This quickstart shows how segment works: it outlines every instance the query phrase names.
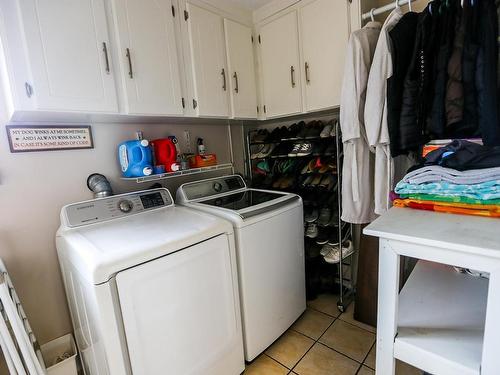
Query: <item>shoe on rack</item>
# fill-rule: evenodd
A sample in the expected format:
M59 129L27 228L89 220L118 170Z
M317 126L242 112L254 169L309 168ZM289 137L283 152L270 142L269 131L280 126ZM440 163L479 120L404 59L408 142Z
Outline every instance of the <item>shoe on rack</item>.
M327 244L329 236L329 234L327 230L318 228L318 234L316 238L316 243L320 245L324 245Z
M309 187L315 188L318 187L321 181L323 176L319 174L315 174L313 180L309 183Z
M319 215L317 208L313 207L311 207L307 209L305 214L304 221L308 223L312 223L316 221L318 219Z
M276 144L270 143L266 144L262 150L258 155L257 158L267 158L272 152L276 146Z
M331 245L334 246L338 246L339 242L338 224L336 225L331 233L330 237L327 242ZM351 233L349 224L345 222L342 222L342 241L344 242L350 238Z
M288 156L289 157L297 157L298 152L300 151L303 143L302 142L298 142L294 144L291 150L289 151Z
M301 143L299 148L296 154L296 156L300 157L307 156L311 154L313 150L313 145L309 142L303 142L305 143Z
M272 184L272 188L274 189L278 189L284 178L284 176L281 176L274 180L274 182Z
M260 174L266 174L270 172L270 168L267 160L262 160L258 162L256 168Z
M303 139L306 137L307 133L312 125L312 122L307 123L307 125L304 121L300 121L302 122L299 122L300 127L300 131L298 132L297 137L299 139Z
M303 180L301 184L302 188L306 188L310 186L311 182L314 180L315 176L315 175L310 174L312 175L309 175Z
M330 221L332 215L332 211L330 207L322 207L319 212L318 225L318 226L322 227L326 227Z
M338 119L334 119L333 121L332 119L332 129L330 133L330 137L335 137L336 135L336 131L337 125L339 121Z
M309 174L314 172L315 170L315 159L311 160L307 163L305 165L301 171L301 174Z
M334 247L331 251L324 255L324 260L328 263L334 264L340 262L340 253L342 253L342 259L344 259L349 256L353 254L354 250L353 246L352 241L349 240L342 243L342 249L340 252L339 246Z
M326 148L323 153L326 156L334 156L336 153L336 146L334 142L332 140L330 143L330 140Z
M294 181L294 177L292 176L286 176L281 182L279 186L280 189L290 189L293 185Z
M290 146L289 144L281 143L279 144L278 144L270 155L271 158L278 158L287 157L290 150Z
M294 140L298 139L297 136L301 129L302 129L300 124L294 123L288 127L288 138L285 139L288 140Z
M324 152L327 146L323 143L315 143L313 144L312 155L315 156L321 156Z
M268 130L264 129L258 129L260 130L256 131L251 139L251 143L264 143L267 139L269 137L269 133Z
M329 253L334 249L334 246L331 245L327 243L323 245L320 251L320 255L324 257L325 256Z
M311 127L310 127L305 136L305 139L312 139L319 138L320 135L322 130L323 130L323 122L321 121L315 121Z
M313 239L317 237L318 235L318 228L316 224L315 223L311 223L307 225L305 236Z
M251 153L251 159L258 159L260 156L261 152L265 149L266 145L264 144L258 144L258 145L251 147L255 150Z
M326 124L328 125L325 125L320 134L321 139L322 138L326 138L330 137L330 134L332 130L333 126L333 120L331 120L331 121Z

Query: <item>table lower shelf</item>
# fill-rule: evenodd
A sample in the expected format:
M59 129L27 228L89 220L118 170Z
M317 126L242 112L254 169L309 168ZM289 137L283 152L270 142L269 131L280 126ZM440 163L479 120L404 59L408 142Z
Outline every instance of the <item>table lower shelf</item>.
M399 299L399 308L398 331L394 346L394 357L430 373L444 375L465 375L480 374L488 285L488 280L457 273L451 266L423 261L419 261L401 292Z

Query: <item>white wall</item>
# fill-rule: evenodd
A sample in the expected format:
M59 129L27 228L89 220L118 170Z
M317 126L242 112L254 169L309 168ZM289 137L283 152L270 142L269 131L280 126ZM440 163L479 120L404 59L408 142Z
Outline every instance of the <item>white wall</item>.
M89 174L96 172L106 175L111 182L116 193L146 188L151 184L139 184L121 181L116 156L116 147L119 142L134 138L136 129L143 130L145 138L150 139L176 135L183 147L182 137L185 129L191 131L192 147L196 151L196 137L204 138L208 152L215 152L220 162L231 161L227 130L227 121L206 125L201 119L195 124L148 124L144 125L128 124L92 124L95 148L90 150L60 151L10 154L5 128L5 111L0 107L0 229L0 257L6 264L35 333L41 344L71 331L71 327L54 242L54 236L59 224L59 213L62 206L66 204L92 198L92 193L86 188L86 179ZM174 179L165 184L175 194L175 189L183 180ZM214 175L201 175L206 178Z

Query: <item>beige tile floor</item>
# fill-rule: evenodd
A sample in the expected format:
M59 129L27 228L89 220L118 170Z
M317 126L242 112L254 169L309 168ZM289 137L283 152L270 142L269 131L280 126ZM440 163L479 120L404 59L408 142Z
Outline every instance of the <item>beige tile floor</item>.
M351 304L345 313L340 314L336 306L338 296L325 294L320 296L315 300L308 302L308 308L292 327L286 332L262 354L251 363L247 364L244 375L375 375L375 328L357 321L353 317L354 304ZM422 375L421 371L401 362L397 362L396 375Z

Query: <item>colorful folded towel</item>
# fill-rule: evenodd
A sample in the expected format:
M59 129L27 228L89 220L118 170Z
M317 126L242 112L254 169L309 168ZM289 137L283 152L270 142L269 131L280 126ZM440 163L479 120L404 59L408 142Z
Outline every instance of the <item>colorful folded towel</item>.
M405 198L417 200L428 201L446 202L453 203L462 203L482 205L500 205L500 199L483 200L461 196L444 196L433 194L399 194L392 200L400 198L405 199Z
M401 181L411 184L419 184L437 182L446 182L456 184L476 184L496 180L500 180L500 167L459 171L454 169L433 165L431 166L425 166L408 173L404 177Z
M472 215L476 216L493 217L500 218L500 206L496 205L476 205L458 204L459 206L443 202L437 202L425 201L410 199L395 199L392 204L396 207L406 207L423 210L448 213Z
M395 192L398 194L431 194L443 196L465 197L482 200L500 199L500 180L494 180L476 184L454 184L446 182L438 182L422 184L411 184L401 181L396 185Z

